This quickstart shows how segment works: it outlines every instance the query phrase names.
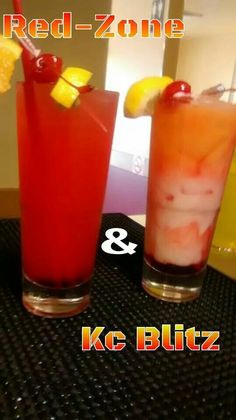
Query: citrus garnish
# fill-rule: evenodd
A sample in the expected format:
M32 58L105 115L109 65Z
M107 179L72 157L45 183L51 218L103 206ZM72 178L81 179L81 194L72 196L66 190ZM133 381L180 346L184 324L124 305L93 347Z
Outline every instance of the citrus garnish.
M170 83L174 82L170 77L166 76L161 77L148 77L141 80L133 84L129 89L126 95L124 106L124 112L125 116L130 118L134 118L145 115L152 115L153 111L153 105L154 101Z
M3 93L7 91L10 87L10 80L12 76L14 70L14 66L17 59L19 59L20 55L21 55L22 49L16 42L10 39L7 39L0 35L0 93Z
M92 76L92 72L85 70L87 69L72 67L68 67L62 74L55 85L51 93L51 97L60 104L67 108L71 107L77 99L80 94L78 88L82 86L86 85Z

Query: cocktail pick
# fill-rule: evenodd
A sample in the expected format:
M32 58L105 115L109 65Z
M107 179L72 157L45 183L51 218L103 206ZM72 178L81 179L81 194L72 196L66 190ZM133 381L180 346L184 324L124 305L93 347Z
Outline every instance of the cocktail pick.
M227 88L222 84L218 84L214 86L204 90L201 93L201 95L214 95L219 98L226 92L232 92L232 93L236 91L236 88L233 87Z
M225 91L226 90L224 85L222 84L218 84L214 86L204 90L201 93L201 95L215 95L220 98L224 93Z

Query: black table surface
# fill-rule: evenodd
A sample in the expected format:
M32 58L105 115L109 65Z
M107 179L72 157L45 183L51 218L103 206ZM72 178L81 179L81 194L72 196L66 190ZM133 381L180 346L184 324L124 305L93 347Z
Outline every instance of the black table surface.
M106 240L104 234L107 229L117 227L127 229L128 239L138 245L133 255L111 255L104 253L99 244L92 290L91 306L83 313L75 317L63 319L43 319L27 313L22 306L21 299L20 231L18 220L0 220L0 419L7 419L145 419L236 419L236 283L209 267L200 299L189 303L177 304L159 301L147 295L141 287L143 240L144 229L126 216L119 214L110 214L103 217L100 241ZM161 330L162 324L170 324L174 328L177 323L184 324L185 329L195 326L197 330L220 331L220 351L169 351L159 348L155 351L136 351L136 326L153 326ZM105 326L105 332L121 330L126 336L126 347L121 351L83 351L81 345L81 328L85 327Z

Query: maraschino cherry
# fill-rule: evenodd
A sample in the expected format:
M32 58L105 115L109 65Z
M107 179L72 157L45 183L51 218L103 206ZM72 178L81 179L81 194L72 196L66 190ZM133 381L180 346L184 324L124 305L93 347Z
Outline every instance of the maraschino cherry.
M58 79L62 71L62 67L63 63L61 58L56 56L52 54L46 53L47 54L42 54L37 57L33 58L31 62L31 76L33 80L39 83L47 83L56 82Z
M165 101L166 102L172 102L173 100L177 100L181 97L175 96L177 93L181 93L189 95L191 94L191 87L187 82L183 81L174 81L166 87L161 96L161 100Z

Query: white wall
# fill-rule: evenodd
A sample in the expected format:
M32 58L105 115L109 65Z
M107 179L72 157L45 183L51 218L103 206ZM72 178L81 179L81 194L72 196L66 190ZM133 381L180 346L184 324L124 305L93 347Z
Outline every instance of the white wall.
M230 87L233 75L234 65L236 58L236 34L225 34L223 35L216 35L200 37L195 37L188 39L182 39L180 43L179 57L177 71L177 78L185 80L190 83L194 92L199 93L204 89L222 82L226 87Z
M139 155L145 159L148 157L151 117L143 117L134 120L126 119L123 115L123 105L126 92L132 83L146 76L161 75L162 71L164 48L164 37L160 38L142 38L139 36L136 38L122 38L118 36L109 40L107 69L106 82L106 88L110 90L115 90L120 92L120 97L113 147L111 163L115 164L115 151ZM116 15L116 20L125 19L133 19L138 22L142 19L150 19L152 0L112 0L112 13Z

